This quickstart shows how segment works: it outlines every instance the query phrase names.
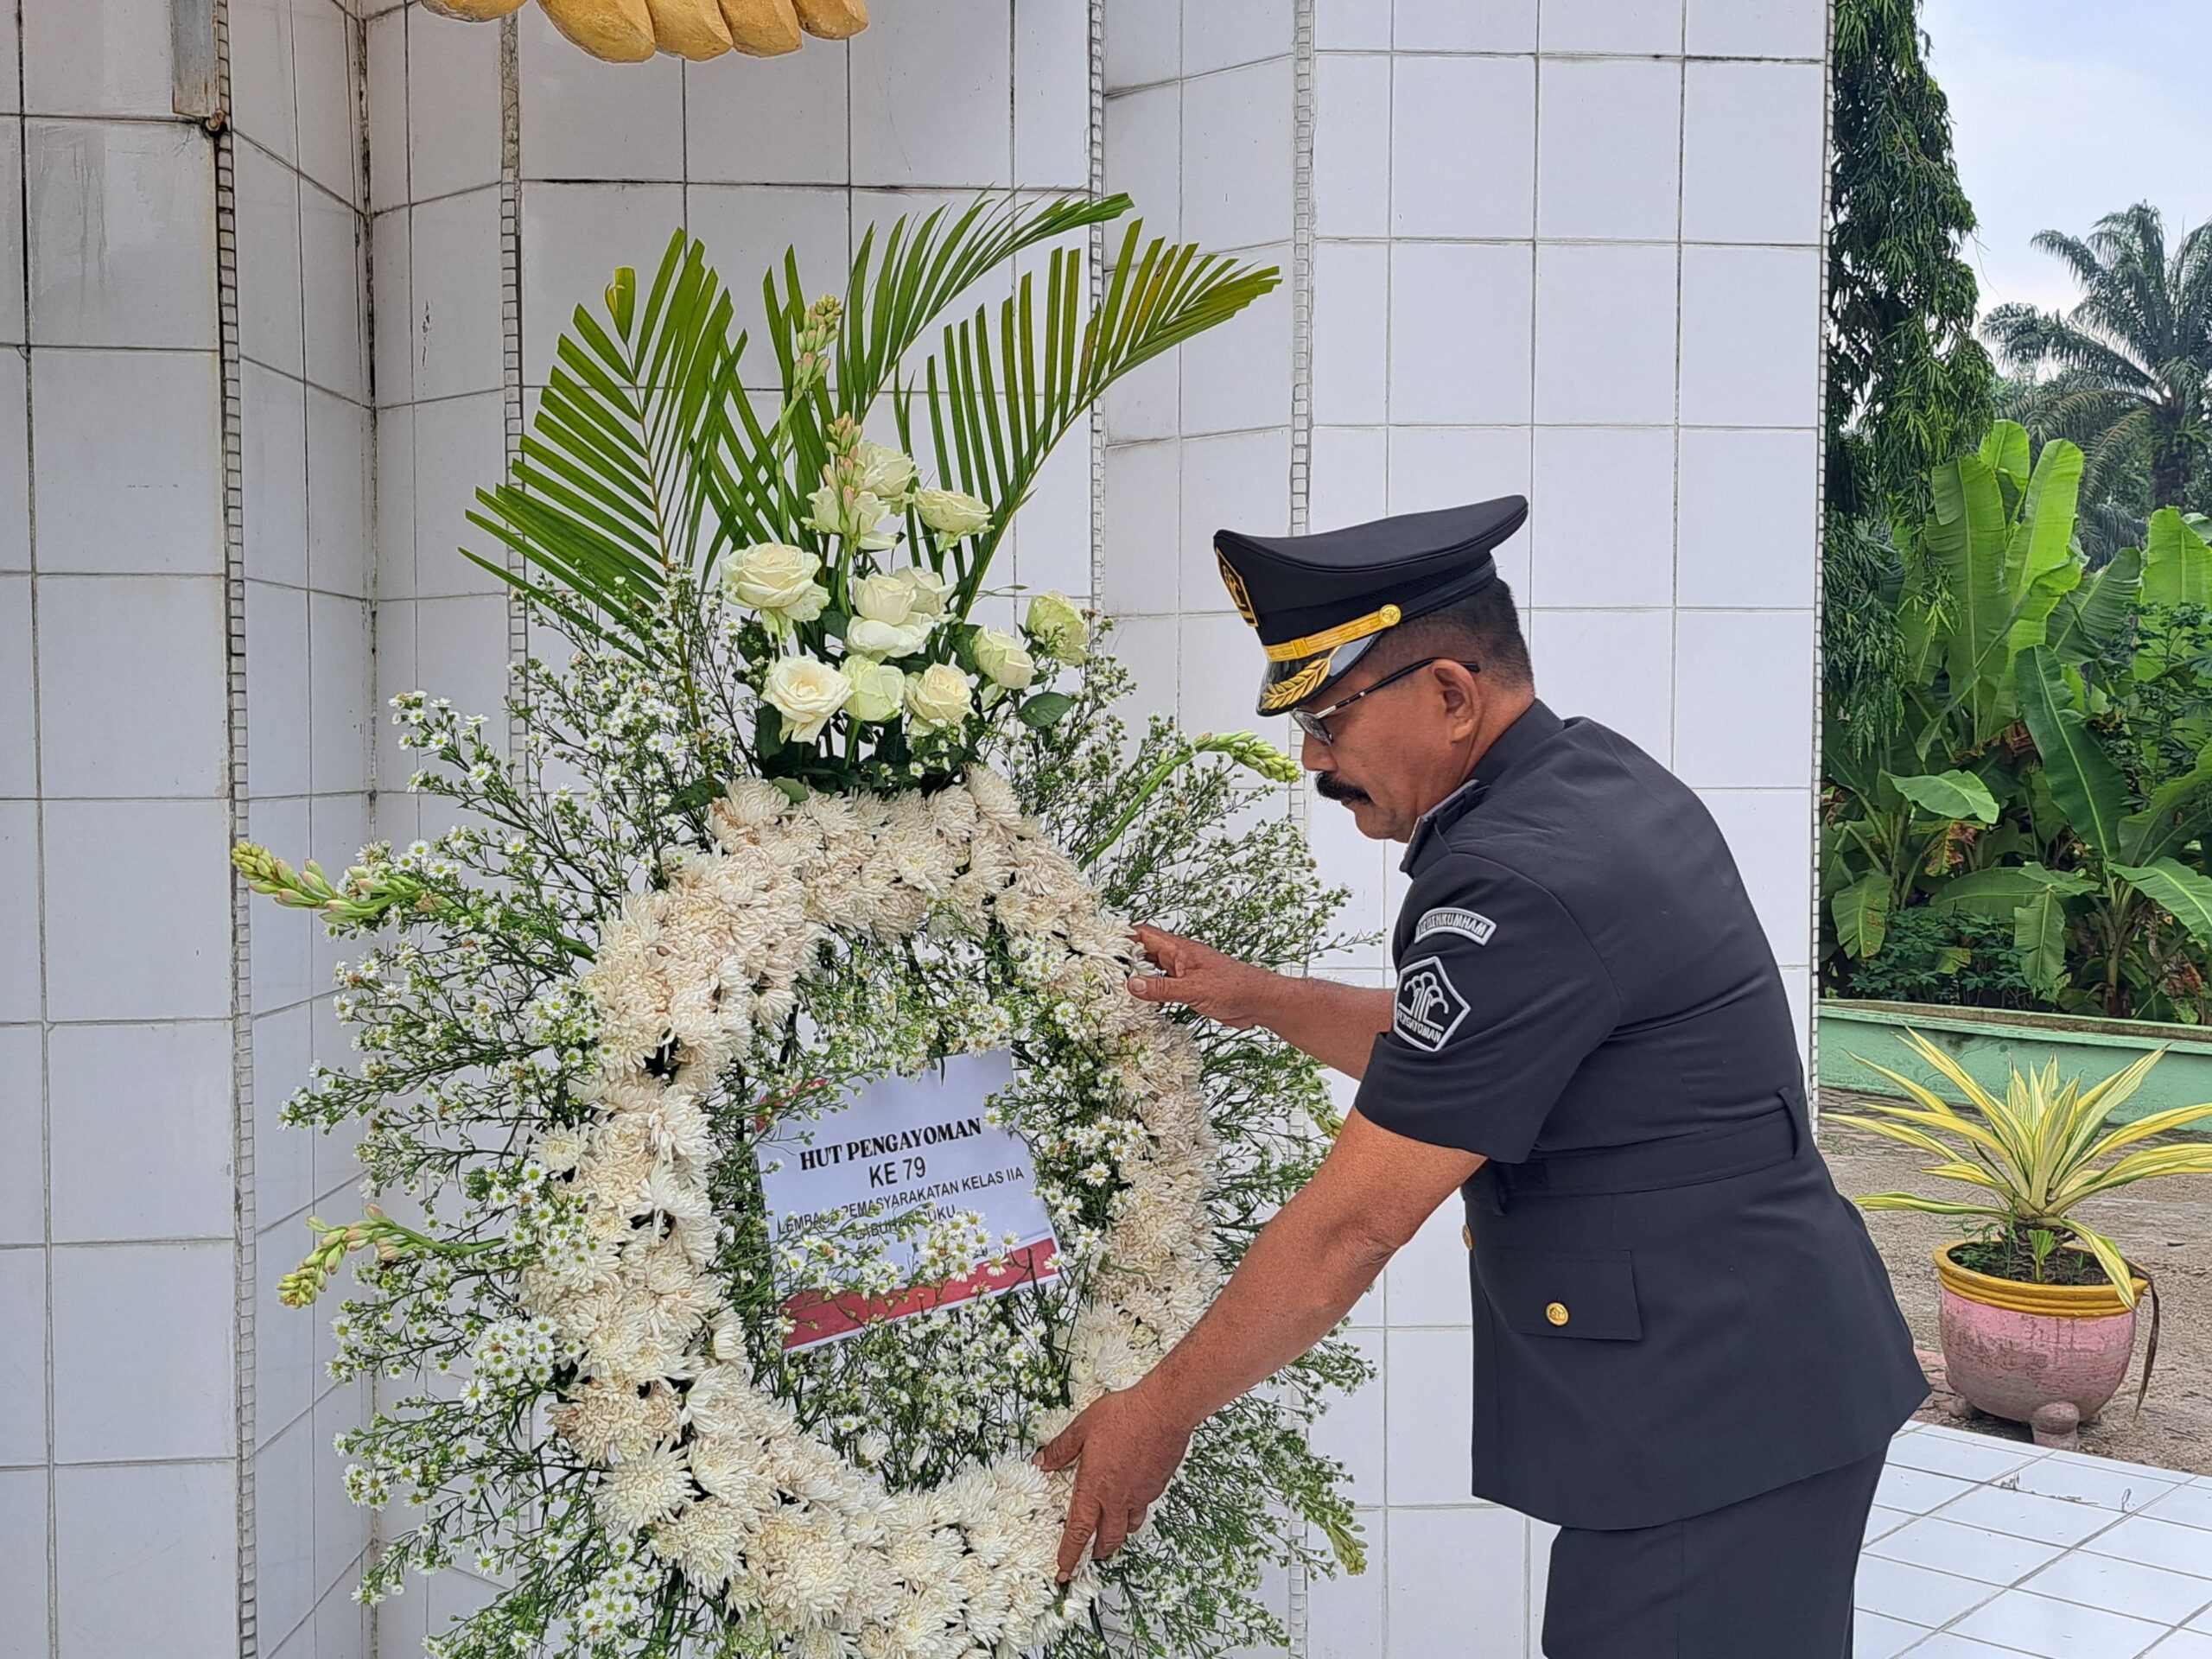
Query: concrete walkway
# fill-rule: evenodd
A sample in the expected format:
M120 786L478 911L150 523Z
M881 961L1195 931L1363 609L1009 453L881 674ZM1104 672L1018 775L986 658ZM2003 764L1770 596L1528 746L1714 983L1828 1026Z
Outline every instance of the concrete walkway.
M1941 1427L1911 1424L1897 1437L1870 1521L1858 1582L1856 1659L2212 1659L2212 1478L2066 1452Z

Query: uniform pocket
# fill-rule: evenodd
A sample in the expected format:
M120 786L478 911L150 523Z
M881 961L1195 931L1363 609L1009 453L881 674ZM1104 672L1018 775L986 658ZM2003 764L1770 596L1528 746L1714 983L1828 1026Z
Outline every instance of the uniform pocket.
M1478 1266L1484 1290L1500 1319L1510 1329L1523 1335L1605 1340L1637 1340L1643 1336L1631 1252L1627 1251L1560 1252L1503 1248L1480 1253Z

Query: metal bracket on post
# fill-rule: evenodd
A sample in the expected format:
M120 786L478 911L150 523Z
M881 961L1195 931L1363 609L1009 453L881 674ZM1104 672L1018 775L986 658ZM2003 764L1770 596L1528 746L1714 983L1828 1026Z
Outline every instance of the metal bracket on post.
M221 130L227 116L222 104L216 29L216 0L170 0L173 110L179 115L198 120L211 132Z

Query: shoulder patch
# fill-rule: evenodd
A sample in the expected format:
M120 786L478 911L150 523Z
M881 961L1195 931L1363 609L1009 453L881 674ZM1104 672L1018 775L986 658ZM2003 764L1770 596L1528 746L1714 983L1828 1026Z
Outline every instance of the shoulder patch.
M1492 919L1476 911L1455 907L1440 907L1428 910L1419 919L1413 937L1415 942L1440 931L1455 932L1468 938L1478 944L1487 944L1495 933L1497 925Z
M1452 982L1441 961L1431 956L1414 964L1401 973L1394 1006L1393 1030L1406 1041L1427 1052L1438 1052L1450 1040L1468 1014L1470 1005Z

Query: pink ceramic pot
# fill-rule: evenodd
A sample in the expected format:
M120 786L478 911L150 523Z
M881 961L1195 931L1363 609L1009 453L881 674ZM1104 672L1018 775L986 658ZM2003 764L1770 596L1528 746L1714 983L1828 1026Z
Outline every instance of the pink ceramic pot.
M1951 1246L1935 1253L1942 1288L1940 1319L1941 1342L1950 1387L1972 1405L1995 1416L2029 1424L2053 1407L2071 1407L2082 1422L2090 1421L2117 1392L2126 1373L2133 1344L2135 1314L2110 1284L2078 1287L2044 1286L1997 1278L1965 1268L1950 1259ZM2133 1282L2138 1296L2148 1287L2138 1277Z

